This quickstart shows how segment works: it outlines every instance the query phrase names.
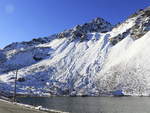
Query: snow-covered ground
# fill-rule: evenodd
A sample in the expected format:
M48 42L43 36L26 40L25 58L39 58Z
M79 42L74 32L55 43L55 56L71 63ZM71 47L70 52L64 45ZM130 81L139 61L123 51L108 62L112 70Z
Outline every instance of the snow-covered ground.
M17 92L23 94L48 95L87 95L91 96L104 95L113 95L118 93L126 95L140 95L149 96L150 92L150 80L149 76L150 72L150 62L149 58L150 58L149 50L150 36L149 27L150 25L149 8L148 8L137 13L138 14L129 18L121 24L117 26L112 29L112 25L100 18L94 20L87 24L77 26L74 28L52 36L46 38L40 39L35 39L29 42L14 43L1 50L0 51L0 90L5 91L13 91L14 79L16 68L18 69L18 73Z

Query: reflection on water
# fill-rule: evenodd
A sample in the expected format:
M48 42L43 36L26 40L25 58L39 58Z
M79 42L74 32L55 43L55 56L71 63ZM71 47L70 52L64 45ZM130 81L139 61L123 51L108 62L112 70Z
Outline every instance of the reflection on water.
M35 106L41 105L46 108L55 109L68 112L75 113L150 113L150 97L27 97L23 98L18 98L19 101L26 104L37 105Z

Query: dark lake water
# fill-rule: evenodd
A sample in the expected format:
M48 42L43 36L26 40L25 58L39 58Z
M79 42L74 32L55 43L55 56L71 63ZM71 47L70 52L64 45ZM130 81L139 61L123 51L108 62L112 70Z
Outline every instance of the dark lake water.
M150 97L26 97L22 98L18 98L18 100L22 103L38 106L41 105L46 108L54 109L68 112L73 113L150 113Z

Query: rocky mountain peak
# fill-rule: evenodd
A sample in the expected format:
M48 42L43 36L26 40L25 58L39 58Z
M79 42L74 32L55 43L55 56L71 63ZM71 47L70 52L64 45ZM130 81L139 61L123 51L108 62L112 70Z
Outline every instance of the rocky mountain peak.
M15 42L11 44L10 44L3 49L7 50L18 49L22 48L26 48L30 46L30 47L33 46L40 44L42 44L52 41L53 39L60 38L69 38L70 36L71 40L77 39L81 39L81 41L83 41L87 39L87 33L95 32L99 32L103 33L107 32L111 30L113 26L108 22L106 21L102 18L96 17L98 18L96 18L89 22L81 25L78 25L71 29L66 30L60 33L58 33L54 35L52 35L48 37L38 38L34 38L34 39L30 41L26 41L19 43L20 42Z
M96 18L89 22L84 24L75 26L73 29L70 29L65 31L58 34L58 38L72 37L72 39L81 39L82 41L87 39L87 33L98 32L105 33L109 31L111 31L111 30L113 27L110 23L106 21L102 18L96 17L98 18Z
M82 25L75 26L77 27L75 28L83 29L86 33L97 32L107 32L111 30L112 29L112 25L108 22L102 18L98 17L89 22Z
M96 18L92 20L92 23L100 24L101 23L105 23L106 22L103 18L97 17Z

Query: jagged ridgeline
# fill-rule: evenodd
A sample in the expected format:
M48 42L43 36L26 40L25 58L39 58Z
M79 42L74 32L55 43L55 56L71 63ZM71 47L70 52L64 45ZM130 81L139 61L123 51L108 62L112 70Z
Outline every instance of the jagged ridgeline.
M133 39L135 40L140 38L147 33L150 29L150 9L149 7L145 9L140 9L139 11L134 13L134 14L129 17L129 19L136 18L135 23L135 25L130 28L126 31L121 34L117 35L116 37L112 37L111 40L112 44L114 45L118 42L125 38L126 36L130 34Z
M150 41L150 8L148 8L138 11L132 15L123 22L115 26L112 25L108 22L101 18L97 18L93 20L82 25L78 25L71 29L66 30L60 33L55 34L51 36L40 38L34 39L30 41L26 42L19 42L13 43L0 50L0 78L1 82L0 89L1 91L10 92L13 90L13 83L14 73L17 67L18 71L17 93L23 94L40 95L64 95L79 96L86 95L90 96L107 95L144 95L146 96L150 94L150 87L149 85L150 81L149 77L150 71L150 59L150 52L149 54L150 49L149 45Z
M78 25L76 26L72 29L66 30L62 32L48 37L38 38L37 39L35 38L32 40L27 42L23 42L19 43L20 42L13 43L5 47L4 49L8 50L12 49L21 48L25 48L31 46L35 46L35 45L47 43L53 40L53 39L60 38L69 38L71 40L79 39L79 41L89 40L88 39L88 35L87 35L88 33L97 32L105 33L111 30L113 27L110 23L101 18L96 18L91 21L91 22L83 24L84 25Z

